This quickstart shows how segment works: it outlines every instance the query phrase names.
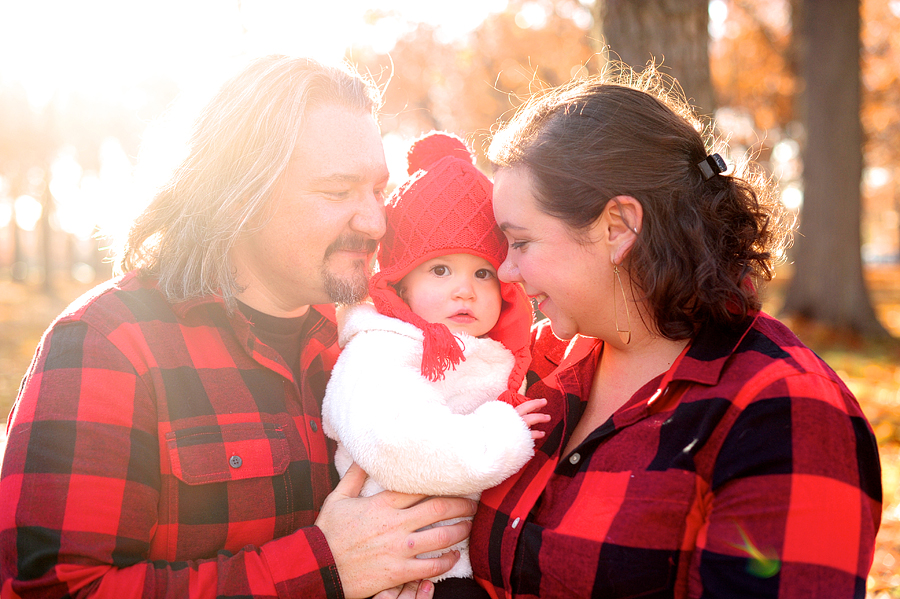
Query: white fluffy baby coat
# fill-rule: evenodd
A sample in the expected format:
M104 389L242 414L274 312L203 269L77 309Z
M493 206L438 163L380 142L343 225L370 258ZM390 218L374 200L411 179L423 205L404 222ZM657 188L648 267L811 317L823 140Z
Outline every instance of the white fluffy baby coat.
M465 360L445 373L445 379L433 383L421 374L423 332L416 326L378 313L371 304L366 303L338 309L339 345L343 348L330 377L322 408L324 432L340 444L334 461L342 477L354 460L370 475L361 494L370 495L384 489L416 494L477 496L482 490L495 486L520 469L534 453L531 432L512 406L495 399L507 389L507 380L515 362L512 353L495 340L456 334L463 342ZM449 572L435 579L472 576L465 541L460 560Z

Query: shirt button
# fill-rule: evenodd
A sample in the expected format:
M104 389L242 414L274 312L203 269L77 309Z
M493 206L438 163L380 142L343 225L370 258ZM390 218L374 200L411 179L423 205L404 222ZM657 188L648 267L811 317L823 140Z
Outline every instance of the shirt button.
M520 518L516 517L518 518L515 518L511 525L511 526L513 529L517 528L518 525L520 521Z
M309 424L311 429L313 433L317 432L318 428L317 424L314 420L310 420Z
M242 459L240 456L234 455L230 458L229 463L231 467L236 469L241 467L242 465Z
M581 457L579 453L575 453L570 456L569 461L572 465L576 465L580 461L580 457Z

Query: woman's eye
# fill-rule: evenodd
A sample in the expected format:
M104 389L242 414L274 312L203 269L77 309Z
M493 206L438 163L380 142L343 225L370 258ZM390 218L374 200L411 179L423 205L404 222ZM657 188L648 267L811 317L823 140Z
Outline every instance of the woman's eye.
M509 247L510 249L514 250L518 250L523 248L528 242L523 240L518 241L510 242Z
M447 266L441 265L436 265L431 268L432 273L438 276L443 276L447 274L448 270Z

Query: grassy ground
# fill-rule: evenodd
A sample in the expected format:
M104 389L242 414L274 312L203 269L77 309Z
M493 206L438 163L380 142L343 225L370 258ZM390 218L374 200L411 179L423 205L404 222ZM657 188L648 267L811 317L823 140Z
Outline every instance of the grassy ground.
M874 562L868 583L868 599L900 599L900 341L875 343L799 321L787 321L797 334L838 372L855 394L872 424L878 439L883 471L884 509ZM4 419L14 400L18 386L44 329L67 304L86 290L87 286L55 281L53 296L42 294L38 286L0 280L0 419ZM869 268L867 278L881 322L900 340L900 266ZM783 281L777 279L767 290L766 311L777 313Z

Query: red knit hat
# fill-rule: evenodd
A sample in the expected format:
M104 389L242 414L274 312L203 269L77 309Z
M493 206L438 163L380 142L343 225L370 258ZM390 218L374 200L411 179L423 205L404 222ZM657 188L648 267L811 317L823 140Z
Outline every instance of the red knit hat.
M507 242L494 221L491 202L492 185L488 178L474 166L471 152L460 138L447 133L431 132L413 143L408 153L410 178L393 193L386 207L387 228L378 250L379 271L370 279L369 291L376 308L380 313L414 324L423 330L425 338L421 373L432 380L440 380L447 369L465 359L458 341L444 324L429 323L414 313L399 296L393 286L418 265L435 257L457 253L467 253L484 258L495 268L499 268L507 254ZM509 380L509 390L517 391L530 363L530 329L533 317L530 303L519 285L501 282L501 313L497 324L485 335L500 342L516 356L516 364Z

